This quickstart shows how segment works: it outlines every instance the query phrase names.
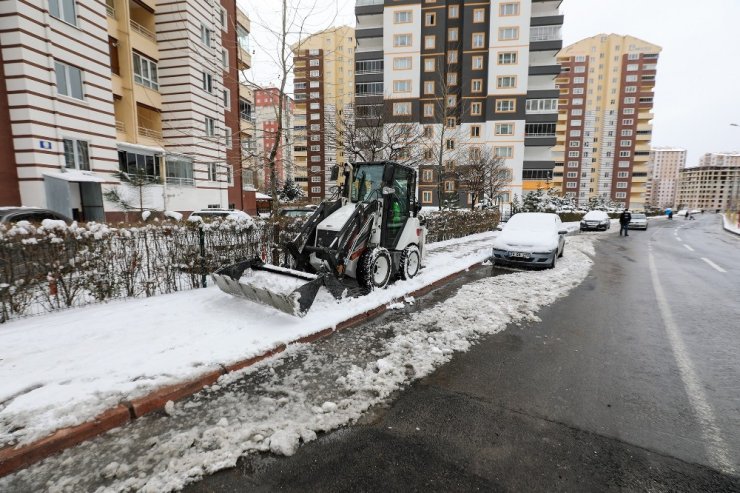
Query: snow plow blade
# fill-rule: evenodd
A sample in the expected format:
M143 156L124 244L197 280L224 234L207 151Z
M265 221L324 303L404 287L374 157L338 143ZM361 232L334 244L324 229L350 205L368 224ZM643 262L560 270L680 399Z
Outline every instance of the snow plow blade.
M266 264L259 259L243 261L220 268L212 274L212 278L221 290L231 295L264 305L270 306L285 313L299 317L304 317L311 307L320 288L324 285L337 300L343 296L344 288L340 281L329 273L312 274ZM275 283L263 282L267 279L279 282L281 278L302 280L306 282L291 291L288 289L282 292L270 288ZM261 282L251 282L249 278L258 272L264 272Z

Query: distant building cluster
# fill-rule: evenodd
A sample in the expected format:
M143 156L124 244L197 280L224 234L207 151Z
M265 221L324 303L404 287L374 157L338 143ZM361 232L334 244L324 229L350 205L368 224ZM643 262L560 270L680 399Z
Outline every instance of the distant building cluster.
M739 153L708 153L693 167L687 167L685 149L651 146L654 90L661 47L628 35L600 34L563 47L560 1L525 0L493 2L355 0L356 28L342 26L307 35L293 44L292 88L261 87L247 81L245 71L251 68L250 19L234 0L135 0L56 0L47 2L4 2L0 8L0 139L0 205L47 207L79 220L118 220L126 210L150 209L185 212L210 207L257 211L257 199L288 182L298 183L309 201L318 202L333 195L332 168L360 159L394 159L419 169L418 200L427 207L453 202L466 207L479 199L507 210L514 198L538 189L553 188L582 206L599 197L633 209L672 207L725 208L738 202ZM459 178L458 171L485 154L500 162L503 184L484 197L474 197ZM146 194L134 190L142 178L148 184Z

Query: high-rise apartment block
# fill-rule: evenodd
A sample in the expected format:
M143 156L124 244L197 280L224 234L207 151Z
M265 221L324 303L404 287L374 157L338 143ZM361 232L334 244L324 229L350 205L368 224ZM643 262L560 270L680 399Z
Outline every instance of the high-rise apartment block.
M269 156L277 139L278 125L282 127L279 144L276 149L275 162L275 174L277 182L277 187L281 187L287 179L293 180L293 123L294 103L292 98L284 94L282 104L279 104L279 89L272 87L258 88L254 90L256 126L256 141L255 170L262 188L268 193L271 189L271 172L269 164ZM282 117L278 123L278 116L282 109Z
M692 209L740 210L740 152L722 152L718 153L708 153L701 157L699 166L685 168L680 173L678 196L677 201L679 206Z
M601 34L578 42L563 49L557 56L563 70L557 80L560 91L557 151L563 155L562 162L555 169L554 183L566 195L574 197L582 205L591 197L600 196L627 207L640 209L644 208L652 127L652 112L657 63L660 47L630 36Z
M304 187L311 202L318 202L331 195L331 170L334 166L343 164L346 159L342 138L345 123L352 118L354 95L355 33L351 27L341 26L313 34L293 46L294 60L295 135L294 160L296 181Z
M436 151L425 152L420 163L419 199L423 205L438 205L437 187L442 180L446 194L456 196L462 205L470 203L468 195L455 181L439 175L462 164L465 155L489 149L505 162L510 180L505 190L497 197L490 197L506 207L514 195L546 185L550 180L554 163L551 150L555 143L558 92L554 80L560 70L554 56L562 48L561 31L563 19L558 10L561 1L522 0L518 1L408 0L390 2L357 0L357 40L355 96L357 126L381 116L390 125L408 124L412 133L422 132L430 147L436 146Z
M238 72L251 64L247 44L249 19L237 9L235 0L176 0L165 2L150 0L45 0L0 2L0 140L4 154L0 167L0 203L8 205L46 206L81 220L118 219L122 204L106 200L104 192L114 188L135 207L187 211L211 205L242 207ZM126 194L125 178L120 180L118 172L149 177L154 184L148 192L145 204L138 203L136 194Z
M686 167L686 149L663 147L656 147L651 149L648 164L648 180L646 184L646 206L656 207L662 209L675 206L678 189L679 172Z

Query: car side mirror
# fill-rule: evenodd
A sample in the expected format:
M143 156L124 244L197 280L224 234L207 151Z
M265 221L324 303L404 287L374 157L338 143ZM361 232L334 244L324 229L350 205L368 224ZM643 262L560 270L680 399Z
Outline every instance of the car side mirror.
M567 235L568 231L566 230L559 230L558 233L560 235Z

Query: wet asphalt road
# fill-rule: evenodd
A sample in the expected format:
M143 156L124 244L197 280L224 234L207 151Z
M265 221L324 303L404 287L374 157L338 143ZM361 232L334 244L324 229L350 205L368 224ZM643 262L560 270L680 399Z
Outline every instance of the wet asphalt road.
M188 487L185 491L424 491L740 491L740 238L721 231L720 217L706 213L695 221L658 219L651 221L649 231L632 231L627 239L619 237L614 228L596 243L595 264L585 281L564 298L538 313L542 321L513 327L489 337L398 396L387 408L377 409L363 423L321 436L289 458L259 455L242 458L236 468L220 472Z

